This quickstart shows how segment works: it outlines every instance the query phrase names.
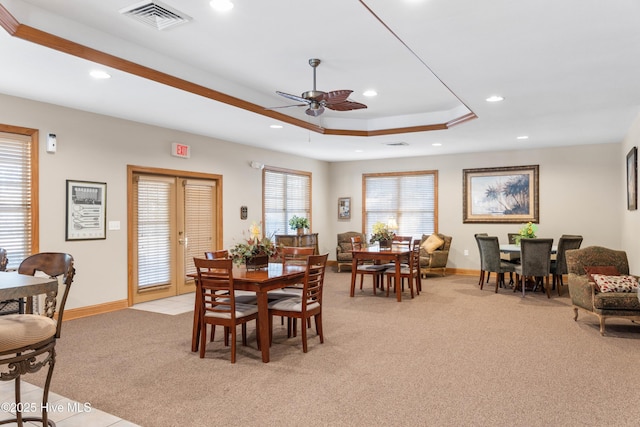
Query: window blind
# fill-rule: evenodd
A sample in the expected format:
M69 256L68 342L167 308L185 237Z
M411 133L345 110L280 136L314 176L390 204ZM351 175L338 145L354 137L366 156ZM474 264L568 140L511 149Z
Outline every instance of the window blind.
M6 248L9 261L7 268L17 268L22 261L32 253L33 213L32 198L32 191L31 136L0 132L0 247Z
M171 283L171 214L173 179L165 179L158 177L146 177L138 176L136 180L136 190L137 232L138 247L137 256L138 271L137 282L138 289L144 289L149 287L166 285Z
M293 216L304 217L311 221L311 173L276 170L265 168L263 178L263 230L266 236L271 236L275 234L291 234L296 232L289 229L289 221Z
M399 174L364 174L363 178L365 198L364 202L365 214L365 233L370 234L374 223L379 222L386 224L392 219L396 220L398 227L396 234L404 236L409 235L419 239L424 234L431 234L436 231L437 193L437 172L433 171L426 172L411 172Z
M205 251L210 251L213 247L214 222L213 219L214 193L215 181L209 181L187 180L185 183L185 203L184 207L185 215L185 236L187 240L185 246L185 274L196 273L196 269L193 261L193 257L202 258Z

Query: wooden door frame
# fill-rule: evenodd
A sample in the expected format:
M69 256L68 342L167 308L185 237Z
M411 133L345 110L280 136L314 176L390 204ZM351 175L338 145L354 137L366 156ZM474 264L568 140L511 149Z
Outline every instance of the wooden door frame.
M127 247L128 271L127 275L128 305L130 308L133 304L133 262L134 252L133 243L134 239L133 218L133 208L134 204L133 197L133 178L134 174L143 174L156 175L194 179L212 180L217 182L216 201L216 215L218 220L215 226L217 239L215 243L217 247L222 247L223 243L223 209L222 205L223 197L223 175L189 171L131 165L127 165Z

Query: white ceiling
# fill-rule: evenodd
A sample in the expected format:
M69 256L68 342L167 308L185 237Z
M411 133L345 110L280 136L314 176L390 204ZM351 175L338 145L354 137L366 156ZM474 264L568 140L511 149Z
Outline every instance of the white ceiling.
M208 0L161 0L165 4L193 18L190 22L160 32L118 12L139 0L0 0L0 4L22 24L251 103L258 111L252 112L119 70L117 65L106 66L46 47L0 29L0 92L8 94L318 159L336 161L621 142L640 109L640 3L636 0L483 0L232 0L236 7L224 14L213 11ZM262 114L269 107L291 105L290 101L275 94L276 90L298 95L313 88L310 57L323 60L317 71L318 90L352 89L351 99L369 105L365 110L335 112L328 110L317 119L305 115L302 106L275 110L287 115L283 121ZM445 130L399 133L381 136L342 136L321 134L287 122L297 120L327 129L373 131L445 123L471 112L478 117ZM105 69L113 78L97 82L87 75L91 69ZM504 102L487 104L485 97L502 94ZM367 99L362 93L368 89L378 90L379 96ZM270 129L270 124L283 124L283 129ZM406 146L386 145L406 141ZM528 134L528 140L515 139Z

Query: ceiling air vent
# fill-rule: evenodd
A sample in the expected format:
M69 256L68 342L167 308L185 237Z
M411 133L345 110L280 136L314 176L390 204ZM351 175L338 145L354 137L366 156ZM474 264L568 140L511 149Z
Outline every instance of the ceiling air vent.
M390 146L408 146L409 144L405 142L387 142L389 143L385 143L385 145Z
M158 30L163 30L190 21L192 18L172 8L167 5L157 1L143 1L122 9L120 11L121 14L129 16L137 20Z

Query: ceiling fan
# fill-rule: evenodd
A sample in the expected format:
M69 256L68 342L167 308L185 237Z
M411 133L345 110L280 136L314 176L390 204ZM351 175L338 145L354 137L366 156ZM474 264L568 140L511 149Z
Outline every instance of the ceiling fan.
M306 114L315 117L319 116L325 111L325 107L335 111L347 111L368 108L364 104L348 100L349 95L354 91L350 90L339 90L327 92L316 90L316 68L321 63L320 59L313 58L308 60L310 65L313 69L313 90L304 92L299 96L294 95L278 91L276 91L277 94L300 103L300 104L274 108L281 108L307 106Z

